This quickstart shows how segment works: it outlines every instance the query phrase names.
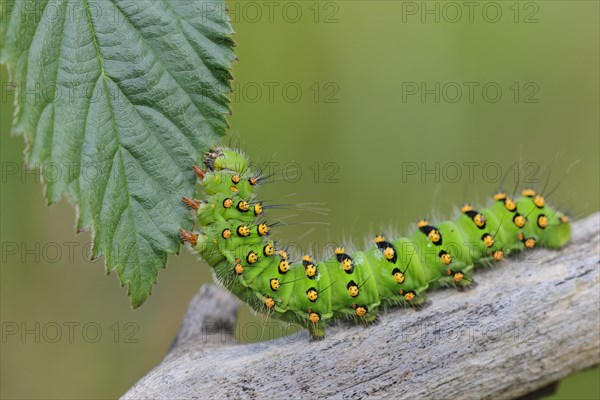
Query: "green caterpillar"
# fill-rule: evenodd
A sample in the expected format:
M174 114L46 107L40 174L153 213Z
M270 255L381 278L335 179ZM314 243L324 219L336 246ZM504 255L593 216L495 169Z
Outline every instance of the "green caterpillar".
M424 301L426 291L445 286L465 287L471 284L474 267L501 260L510 253L539 246L557 248L566 244L570 236L570 223L566 216L546 205L544 198L531 189L523 190L521 198L514 200L504 193L496 193L492 206L478 211L469 205L462 206L458 219L433 225L424 220L418 222L416 232L409 238L387 238L376 236L370 249L349 253L342 247L337 248L332 258L318 262L306 254L299 262L294 261L269 238L270 225L266 222L262 203L256 200L255 189L261 178L250 174L249 160L240 152L227 148L215 148L205 154L205 169L194 167L206 197L203 202L185 197L184 202L193 209L202 228L200 232L180 231L181 236L214 268L216 279L234 294L253 308L285 321L301 324L309 329L312 339L323 339L327 323L337 319L350 318L366 325L376 320L378 308L401 304L418 305Z

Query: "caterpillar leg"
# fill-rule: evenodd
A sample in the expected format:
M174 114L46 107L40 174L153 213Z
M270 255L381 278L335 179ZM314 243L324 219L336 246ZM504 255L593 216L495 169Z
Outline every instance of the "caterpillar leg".
M325 330L323 325L321 324L310 324L308 327L310 339L312 341L318 341L324 339L325 335Z
M450 286L455 287L458 289L466 288L474 284L473 275L473 265L469 265L459 270L454 270L450 269L446 270L446 276L442 277L439 282L441 286Z
M356 316L356 321L366 327L377 324L379 320L377 314L367 314L365 315L360 317Z
M426 302L426 297L425 293L428 289L430 285L414 290L407 291L401 290L399 292L400 295L402 295L402 301L405 306L416 307L414 308L422 307Z

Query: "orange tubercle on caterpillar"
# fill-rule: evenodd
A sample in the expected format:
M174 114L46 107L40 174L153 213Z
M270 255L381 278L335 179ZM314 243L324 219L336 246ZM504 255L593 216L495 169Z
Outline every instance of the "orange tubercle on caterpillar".
M464 204L460 209L461 212L464 213L471 211L473 211L473 207L469 204Z
M268 309L272 309L275 305L275 301L271 298L269 297L265 297L265 305Z
M258 256L254 251L250 251L246 257L246 262L247 260L248 264L255 264L258 260Z
M309 315L309 321L314 324L317 324L320 320L321 319L319 314L310 310L308 311Z
M526 218L523 216L519 214L516 214L513 219L514 224L519 228L521 228L525 225L526 221Z
M352 270L353 266L353 263L351 259L347 258L341 262L342 269L344 269L344 271L348 271Z
M477 226L481 228L485 226L486 222L486 220L483 214L477 213L473 218L473 220L476 225Z
M532 197L536 196L536 191L530 188L525 188L527 189L522 190L522 196L527 197Z
M359 288L357 284L353 281L350 281L347 285L347 290L349 295L354 298L355 296L356 298L359 294Z
M492 247L494 243L494 239L489 233L485 233L481 238L484 243L487 247Z
M440 260L444 265L448 265L452 262L452 258L450 254L445 251L442 250L439 254Z
M404 283L405 279L405 275L397 268L396 268L392 271L392 275L395 281L399 284L400 284Z
M367 312L367 307L365 306L358 306L355 308L355 312L358 317L360 317L364 316Z
M436 244L440 241L441 237L441 236L440 232L436 229L432 229L429 233L428 236L432 242Z
M516 210L516 205L514 201L511 198L507 197L504 199L504 203L505 207L507 210L512 212Z
M250 207L250 205L247 201L241 200L243 201L239 201L236 208L241 212L245 212L249 211Z
M386 247L383 251L383 253L384 257L388 260L392 260L394 258L395 254L395 249L391 247Z
M240 263L236 263L234 267L234 271L238 276L243 274L244 269L242 265Z
M492 257L497 261L499 261L503 260L504 256L504 252L501 250L497 250L492 253Z
M495 201L504 201L507 197L507 195L503 192L498 192L492 196Z
M541 229L545 229L548 227L549 223L549 219L544 214L540 214L538 217L537 222L538 227Z
M305 273L308 278L314 278L316 275L317 269L315 265L311 263L312 264L309 264L305 265Z
M273 244L271 243L269 243L265 245L263 249L263 254L268 257L269 257L275 254L275 249Z
M537 195L533 198L533 203L539 208L543 208L545 205L545 200L543 196Z
M280 286L280 282L278 279L274 278L273 277L270 281L270 287L272 291L276 291L279 290Z
M403 289L402 291L401 289L400 294L403 295L405 300L408 301L412 301L415 297L415 293L411 291L407 292L406 293Z
M306 292L307 297L310 302L315 302L318 298L318 292L314 287L310 287Z
M246 237L250 236L251 232L249 227L246 225L240 225L236 230L237 235L240 237Z
M280 274L284 274L288 272L290 268L290 266L289 262L285 259L281 259L278 265L278 271Z
M257 232L260 236L264 236L268 234L270 230L270 227L265 223L260 223L257 228Z

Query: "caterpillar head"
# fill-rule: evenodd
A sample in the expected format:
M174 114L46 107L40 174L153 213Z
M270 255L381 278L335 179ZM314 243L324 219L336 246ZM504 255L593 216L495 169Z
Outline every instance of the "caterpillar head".
M248 169L249 161L246 156L239 151L223 147L215 147L204 154L204 165L211 171L229 170L242 173Z
M205 177L201 182L207 194L211 195L222 194L229 196L238 196L242 198L249 198L252 196L254 188L257 182L257 178L253 177L248 177L235 171L229 170L220 170L206 173Z
M243 198L247 198L253 193L253 187L258 183L259 178L252 175L249 170L250 163L246 156L239 151L223 147L215 147L204 154L204 164L206 171L196 166L194 170L199 178L207 194L211 195L220 193L233 196L238 195Z

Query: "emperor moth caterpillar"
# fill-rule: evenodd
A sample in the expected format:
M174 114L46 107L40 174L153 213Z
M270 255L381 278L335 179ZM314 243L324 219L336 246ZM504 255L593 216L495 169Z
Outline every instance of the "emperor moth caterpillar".
M327 260L316 260L308 254L295 261L269 237L271 225L267 222L263 205L256 197L256 187L262 178L251 173L248 159L238 151L227 148L215 148L205 154L204 169L193 167L206 196L203 201L186 198L182 199L195 213L201 228L196 232L180 231L181 236L213 267L217 281L253 308L285 321L300 324L308 328L313 339L323 338L326 323L347 317L366 324L375 322L379 308L397 304L417 305L424 301L426 291L443 286L465 287L472 283L473 270L478 266L502 260L509 253L539 246L557 248L566 244L570 236L570 223L565 215L547 205L543 196L532 189L524 189L518 199L502 192L496 193L489 208L477 209L468 204L461 207L459 218L434 224L425 220L418 221L413 236L388 238L376 234L370 247L361 251L349 252L341 245Z

